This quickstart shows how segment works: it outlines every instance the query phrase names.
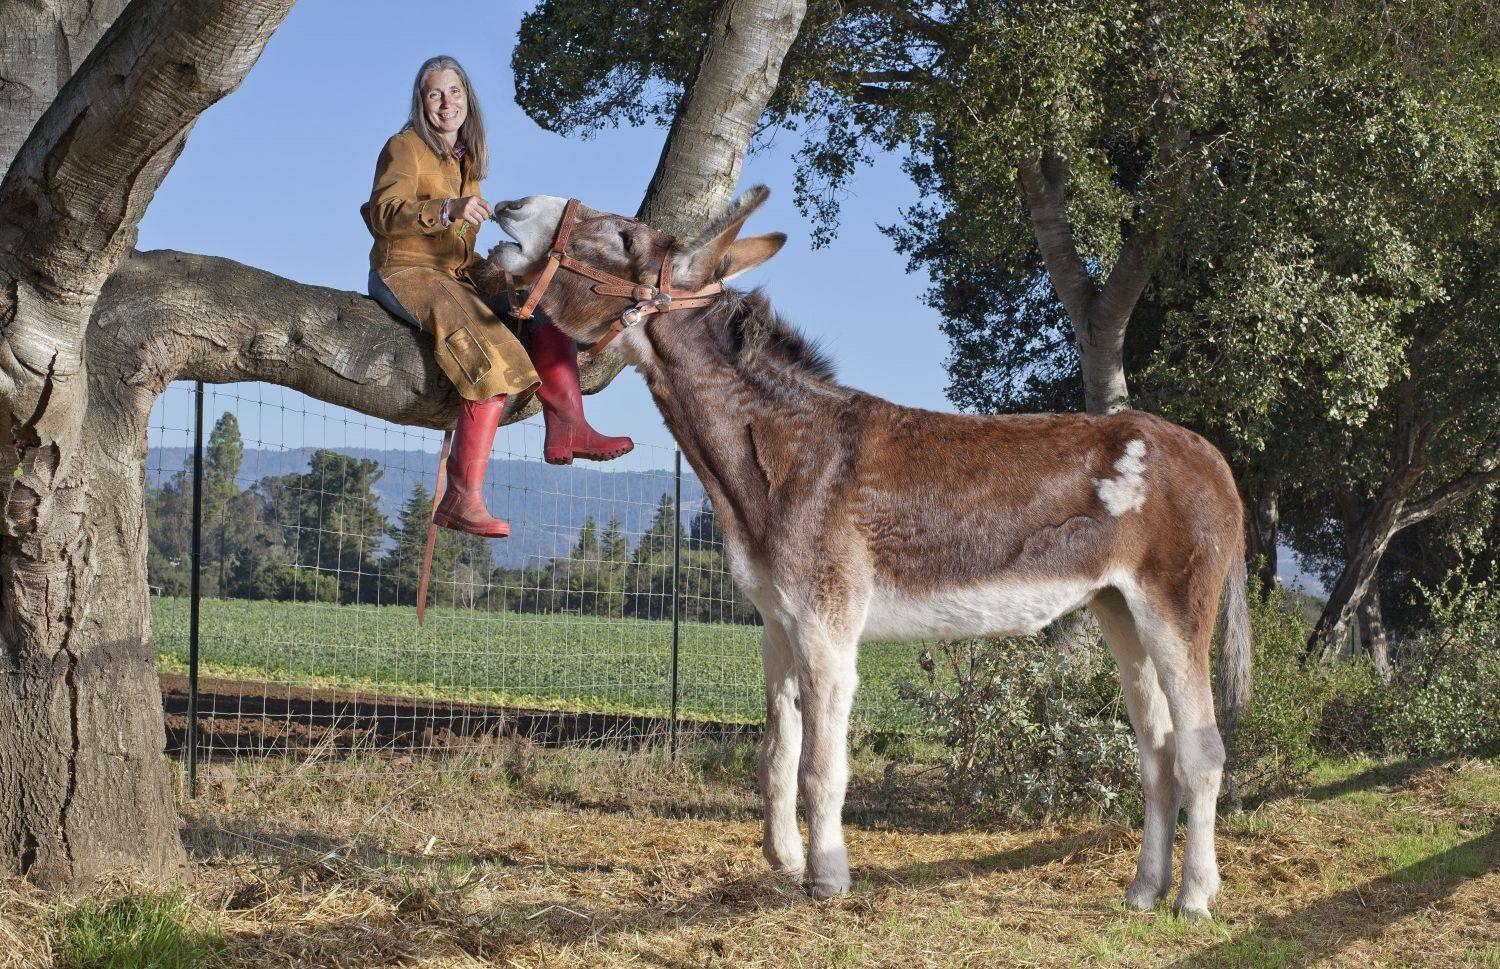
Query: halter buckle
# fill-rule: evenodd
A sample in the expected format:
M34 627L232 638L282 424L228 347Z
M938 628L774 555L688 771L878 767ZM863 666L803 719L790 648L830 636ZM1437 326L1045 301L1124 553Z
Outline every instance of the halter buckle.
M642 319L642 312L640 307L631 307L623 312L620 318L622 324L628 328L638 325Z
M642 284L636 286L632 292L631 297L638 302L647 302L655 300L659 296L659 291L655 288L648 285Z
M655 307L659 310L664 311L668 309L672 302L672 297L666 293L658 293L652 302Z

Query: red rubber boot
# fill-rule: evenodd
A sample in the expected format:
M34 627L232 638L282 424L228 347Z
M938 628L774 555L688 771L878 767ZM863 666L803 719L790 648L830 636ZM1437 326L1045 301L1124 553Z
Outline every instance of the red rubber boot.
M492 445L506 398L504 394L480 401L464 400L447 463L447 479L444 493L434 514L435 523L445 528L491 538L508 537L508 522L491 517L483 502L482 487L490 458Z
M630 437L613 437L600 434L589 425L584 415L579 380L576 344L552 324L533 327L529 337L529 351L533 365L541 379L541 386L537 393L541 403L546 427L544 458L548 464L569 465L575 457L598 461L605 461L620 457L634 449Z

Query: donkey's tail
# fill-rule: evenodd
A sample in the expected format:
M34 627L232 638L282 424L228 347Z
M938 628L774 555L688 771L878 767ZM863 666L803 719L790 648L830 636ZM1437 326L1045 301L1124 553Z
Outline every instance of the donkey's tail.
M1217 663L1217 702L1219 727L1226 748L1225 797L1228 806L1238 809L1239 793L1233 779L1238 763L1236 742L1240 718L1250 698L1252 682L1252 645L1243 536L1238 543L1225 580L1222 595L1222 635Z

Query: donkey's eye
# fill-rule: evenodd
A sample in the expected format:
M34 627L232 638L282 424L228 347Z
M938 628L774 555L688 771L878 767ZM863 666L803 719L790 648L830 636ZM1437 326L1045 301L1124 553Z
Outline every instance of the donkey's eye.
M632 238L631 234L625 231L620 231L619 236L624 250L628 252L632 250Z

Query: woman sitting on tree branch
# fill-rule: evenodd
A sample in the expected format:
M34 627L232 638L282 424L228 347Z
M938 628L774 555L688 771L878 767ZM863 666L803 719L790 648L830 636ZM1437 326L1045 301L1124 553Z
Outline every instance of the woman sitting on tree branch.
M485 177L488 159L482 116L466 73L454 58L439 55L426 61L416 75L409 124L387 142L378 159L371 199L360 210L374 238L368 293L394 315L435 335L437 361L464 399L448 461L446 487L433 519L444 527L487 537L508 536L508 524L491 516L483 503L482 487L493 441L508 396L539 395L546 424L544 456L549 463L568 464L575 457L603 461L622 456L634 447L629 437L607 437L594 431L583 416L576 345L548 322L533 323L522 339L493 310L475 284L485 264L474 248L478 228L491 214L491 206L479 194L479 181Z

